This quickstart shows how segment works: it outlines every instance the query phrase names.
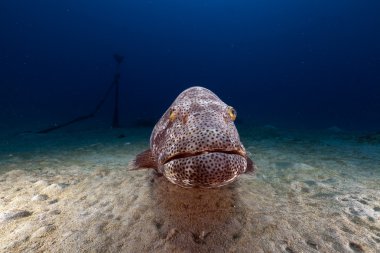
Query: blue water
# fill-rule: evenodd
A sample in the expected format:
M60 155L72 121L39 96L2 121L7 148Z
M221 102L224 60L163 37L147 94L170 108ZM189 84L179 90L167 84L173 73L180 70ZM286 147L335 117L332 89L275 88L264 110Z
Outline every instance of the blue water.
M380 1L376 0L218 0L116 0L110 1L48 0L2 0L0 4L0 252L22 252L27 251L56 252L104 251L115 252L380 252ZM207 87L237 111L236 125L248 154L258 167L256 174L241 175L235 183L216 189L183 189L156 175L152 170L127 171L128 163L139 153L148 148L152 127L181 91L195 85ZM73 120L78 122L45 134L38 131L59 127ZM116 84L112 80L119 80L118 106L115 114ZM124 57L119 68L114 53ZM115 115L119 116L119 124L114 124Z
M239 122L299 129L323 129L335 126L344 130L378 131L380 127L380 1L285 1L273 0L247 1L243 0L143 1L72 1L1 1L0 6L0 115L1 129L20 126L23 131L35 131L92 112L112 81L116 66L112 54L117 53L126 57L120 68L120 123L122 127L155 122L180 92L189 86L200 85L207 87L237 109ZM96 116L102 123L111 125L114 98L112 93Z

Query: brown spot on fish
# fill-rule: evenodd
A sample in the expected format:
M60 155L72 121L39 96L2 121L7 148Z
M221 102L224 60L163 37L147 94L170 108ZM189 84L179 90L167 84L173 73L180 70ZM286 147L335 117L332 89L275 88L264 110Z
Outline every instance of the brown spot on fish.
M191 87L180 94L164 114L154 128L150 138L150 148L137 156L129 165L129 169L154 168L159 173L164 175L169 181L183 187L202 187L206 188L223 186L235 180L239 174L255 171L255 165L247 155L246 150L241 142L234 122L237 114L234 108L227 105L208 89L201 87Z

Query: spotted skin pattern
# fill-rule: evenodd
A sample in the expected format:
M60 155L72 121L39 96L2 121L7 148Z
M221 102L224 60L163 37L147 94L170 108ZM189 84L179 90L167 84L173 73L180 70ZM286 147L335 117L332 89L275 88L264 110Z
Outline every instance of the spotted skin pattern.
M145 154L135 161L135 167L143 166L155 168L159 173L164 175L169 181L183 187L198 187L207 188L223 186L235 180L238 175L254 169L252 162L247 156L246 151L240 140L239 135L233 121L234 110L217 97L212 91L202 87L191 87L180 94L164 114L154 128L150 138L150 149Z

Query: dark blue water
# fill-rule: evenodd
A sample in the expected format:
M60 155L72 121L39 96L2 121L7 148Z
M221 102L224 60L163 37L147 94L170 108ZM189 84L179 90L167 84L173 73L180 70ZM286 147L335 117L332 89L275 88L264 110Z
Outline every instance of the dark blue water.
M141 0L129 1L73 1L1 1L0 6L0 121L2 127L9 127L8 122L17 122L27 128L37 122L42 126L63 122L92 111L107 89L112 81L116 65L112 55L117 52L126 58L121 66L120 93L120 114L122 127L140 122L157 120L178 94L188 86L201 85L212 90L226 102L237 109L240 121L260 125L268 124L291 128L322 129L334 126L347 130L380 131L380 1L321 1L239 0L145 1ZM113 93L96 116L107 121L112 122Z

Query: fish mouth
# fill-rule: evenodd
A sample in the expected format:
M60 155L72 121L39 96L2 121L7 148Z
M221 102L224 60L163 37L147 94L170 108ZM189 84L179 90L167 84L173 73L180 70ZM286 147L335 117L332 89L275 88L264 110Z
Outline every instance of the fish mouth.
M211 150L206 150L194 152L185 152L174 155L168 158L164 161L164 164L171 162L171 161L183 158L186 158L193 157L205 154L214 153L232 154L237 155L244 157L246 157L245 152L244 152L240 150L228 150L218 149L215 149Z

